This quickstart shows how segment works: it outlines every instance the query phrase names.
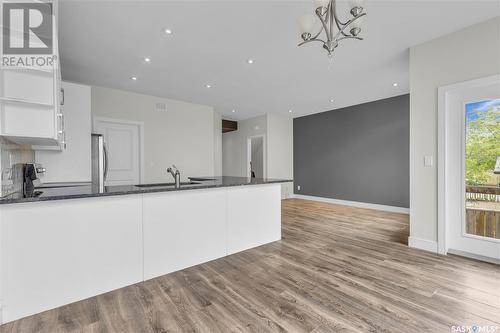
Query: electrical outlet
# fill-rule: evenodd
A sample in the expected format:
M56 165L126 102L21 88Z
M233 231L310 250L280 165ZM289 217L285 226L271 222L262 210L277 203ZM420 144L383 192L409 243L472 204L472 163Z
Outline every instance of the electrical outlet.
M301 187L300 185L297 185L297 190L300 191Z

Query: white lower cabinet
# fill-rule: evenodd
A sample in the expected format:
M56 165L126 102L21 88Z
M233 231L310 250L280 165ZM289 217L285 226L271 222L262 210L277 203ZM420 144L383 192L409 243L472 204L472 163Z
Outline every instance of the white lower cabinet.
M155 193L145 194L143 198L144 266L144 278L149 279L188 267L222 257L226 255L226 205L227 189L213 189L189 191Z
M281 184L272 184L274 185L250 186L246 186L236 187L229 189L227 205L227 253L231 254L281 239Z
M93 296L142 281L142 228L141 224L142 210L141 196L137 195L94 198L4 205L0 209L1 232L2 294L2 321L6 322Z
M128 195L0 205L0 324L14 320L182 269L277 240L281 239L281 184L271 184Z

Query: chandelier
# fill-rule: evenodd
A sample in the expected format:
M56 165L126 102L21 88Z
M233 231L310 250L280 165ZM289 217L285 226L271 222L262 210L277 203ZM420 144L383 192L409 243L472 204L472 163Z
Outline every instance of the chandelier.
M297 45L300 46L312 42L319 42L323 44L323 48L328 52L330 58L333 52L341 40L346 39L354 39L363 40L358 36L361 31L361 25L363 18L366 14L363 7L365 0L349 0L350 15L348 21L343 21L338 17L337 10L337 0L315 0L316 8L315 13L321 24L320 30L314 35L312 34L316 19L313 15L305 15L299 19L299 24L301 31L302 42ZM324 31L324 39L319 37Z

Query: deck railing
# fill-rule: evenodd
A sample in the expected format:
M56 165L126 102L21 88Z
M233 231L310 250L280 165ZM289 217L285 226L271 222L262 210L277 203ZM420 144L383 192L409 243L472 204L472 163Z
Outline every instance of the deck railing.
M496 186L466 186L466 199L474 201L483 201L500 202L500 187Z
M466 211L466 232L469 234L500 239L500 187L494 186L466 186L466 193L467 204Z

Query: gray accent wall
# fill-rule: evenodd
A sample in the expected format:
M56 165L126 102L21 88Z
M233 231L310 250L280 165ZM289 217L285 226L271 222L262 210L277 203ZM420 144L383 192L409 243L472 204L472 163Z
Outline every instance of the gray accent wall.
M294 193L298 194L409 208L409 94L306 116L294 119L293 128L294 154Z

